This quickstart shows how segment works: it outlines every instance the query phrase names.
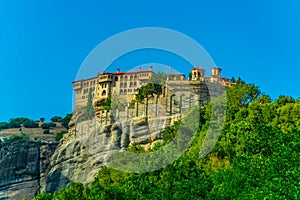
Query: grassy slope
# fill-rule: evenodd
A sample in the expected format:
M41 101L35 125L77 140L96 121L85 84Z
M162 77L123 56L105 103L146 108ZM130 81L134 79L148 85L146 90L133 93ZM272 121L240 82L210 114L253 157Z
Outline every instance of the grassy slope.
M26 128L22 127L22 132L26 134L29 138L33 140L36 138L40 141L44 141L53 142L55 137L56 133L63 131L61 130L66 130L62 125L61 127L61 123L56 123L56 127L50 129L50 134L45 134L43 133L44 129L40 128ZM22 134L19 128L12 128L10 129L1 130L0 133L0 138L3 137L9 137L13 135L17 135L21 136ZM43 123L39 123L40 126Z

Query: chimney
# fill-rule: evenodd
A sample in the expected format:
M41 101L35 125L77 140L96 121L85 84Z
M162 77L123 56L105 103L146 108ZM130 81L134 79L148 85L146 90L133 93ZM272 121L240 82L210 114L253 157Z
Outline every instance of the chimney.
M142 69L140 66L138 69L138 71L139 73Z
M150 71L154 70L153 69L152 65L151 67L150 65Z
M120 73L120 68L117 68L117 73Z

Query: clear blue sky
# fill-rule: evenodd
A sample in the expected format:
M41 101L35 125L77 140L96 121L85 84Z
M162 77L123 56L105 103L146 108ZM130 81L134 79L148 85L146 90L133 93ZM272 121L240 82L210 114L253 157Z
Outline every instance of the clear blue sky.
M0 121L6 121L14 117L22 116L37 119L44 116L48 119L55 115L64 115L72 111L72 87L71 83L75 78L77 71L84 59L91 50L102 41L113 35L126 30L139 27L161 27L173 29L186 34L198 41L207 51L219 67L223 68L223 75L228 77L239 76L246 81L260 86L261 90L275 98L280 94L292 96L298 98L300 94L299 84L300 60L300 1L296 0L282 1L220 1L213 0L207 1L159 1L155 0L149 1L112 1L63 1L59 0L45 1L31 0L19 1L1 0L0 5L0 70L1 78Z

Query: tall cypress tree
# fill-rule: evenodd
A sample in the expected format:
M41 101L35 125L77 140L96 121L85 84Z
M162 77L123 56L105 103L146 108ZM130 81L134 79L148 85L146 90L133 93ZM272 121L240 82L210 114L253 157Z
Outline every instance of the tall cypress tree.
M92 90L90 89L89 91L87 104L86 109L86 113L89 119L92 119L93 118L95 114L94 107L92 101L93 97L92 94Z

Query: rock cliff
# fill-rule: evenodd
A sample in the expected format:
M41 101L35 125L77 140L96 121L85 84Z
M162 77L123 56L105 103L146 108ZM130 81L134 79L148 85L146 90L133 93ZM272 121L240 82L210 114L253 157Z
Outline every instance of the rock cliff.
M161 118L149 119L142 117L109 124L100 124L98 119L88 120L79 123L64 136L52 157L50 163L50 167L44 182L41 183L42 189L47 192L52 192L67 185L70 181L80 182L87 184L92 182L98 173L100 166L105 165L109 162L114 152L125 150L130 144L140 144L149 149L155 142L161 140L161 132L165 127L169 126L177 120L179 116L175 115L162 120Z
M28 196L30 198L34 197L39 188L41 174L44 175L44 173L48 167L49 163L49 156L51 156L56 145L54 144L45 145L41 147L38 143L31 141L27 141L19 140L15 142L10 144L0 143L0 200L9 199L21 199L25 196ZM42 155L45 155L48 154L44 159ZM48 147L52 146L52 148Z

